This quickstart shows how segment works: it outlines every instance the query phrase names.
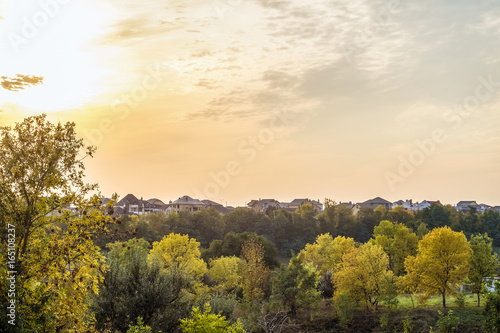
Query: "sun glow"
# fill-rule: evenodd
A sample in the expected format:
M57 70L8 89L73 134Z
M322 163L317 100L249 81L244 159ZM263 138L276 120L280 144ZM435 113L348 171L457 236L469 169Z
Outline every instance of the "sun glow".
M8 37L1 41L2 55L3 60L0 64L0 71L3 76L13 77L17 74L44 76L44 84L17 91L0 90L0 106L7 109L14 108L25 114L32 114L42 112L51 112L77 108L94 99L105 91L104 79L110 72L102 65L103 55L102 49L98 54L90 51L89 45L99 33L99 28L104 18L95 10L81 1L75 1L60 6L57 12L51 17L47 14L47 23L43 24L43 20L36 21L35 17L44 13L43 9L23 13L17 6L11 5L7 8L7 19L1 21L3 35ZM36 29L25 28L31 23ZM33 33L26 35L26 29ZM15 44L13 40L22 42Z

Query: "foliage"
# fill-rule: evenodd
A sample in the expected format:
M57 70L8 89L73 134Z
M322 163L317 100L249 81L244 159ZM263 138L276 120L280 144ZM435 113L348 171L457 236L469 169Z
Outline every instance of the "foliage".
M209 263L210 267L208 271L208 275L217 285L217 290L226 292L231 293L235 291L241 284L241 277L239 273L243 264L243 262L240 258L233 256L229 257L222 257L215 259L211 259Z
M154 242L148 258L149 260L158 259L166 269L167 268L183 271L196 280L201 279L207 270L206 263L201 258L201 253L199 249L200 243L186 235L183 235L171 233L163 238L160 242Z
M261 301L264 299L268 285L270 273L268 268L265 264L264 259L264 250L262 245L252 238L243 244L242 249L242 258L244 263L242 269L241 278L242 276L242 285L244 298L248 304L253 304Z
M339 320L340 325L343 329L347 329L351 323L354 317L354 314L358 306L357 299L352 297L348 292L344 293L345 292L339 292L335 297L335 307Z
M211 313L211 308L209 303L206 303L204 309L203 314L198 307L194 307L192 311L191 318L181 319L181 327L183 332L188 333L201 333L199 332L208 333L244 333L245 331L243 327L239 321L231 326L225 317L220 315Z
M480 306L480 293L484 290L485 282L485 278L490 278L496 276L499 265L497 254L493 253L492 246L492 239L487 236L487 234L472 236L470 240L470 245L472 249L471 267L470 268L469 278L472 283L471 288L473 292L477 294L478 306Z
M329 270L336 270L338 265L342 262L343 255L351 250L355 247L354 239L341 236L336 237L334 240L330 234L322 234L316 238L315 244L307 244L303 250L299 254L300 259L306 264L312 263L313 265L320 275L324 274Z
M389 221L381 221L379 225L374 228L374 230L372 242L381 246L387 254L389 258L389 266L396 276L404 275L404 261L407 256L416 254L418 246L418 239L417 235L413 233L405 226L401 224L395 224Z
M272 281L273 294L272 298L279 300L283 307L289 311L292 318L296 317L298 308L310 308L313 303L318 303L319 299L319 293L316 289L316 273L312 270L304 267L301 259L296 256L294 256L287 267L283 266L274 274Z
M469 271L469 264L472 253L470 246L466 239L464 234L452 231L449 227L444 227L435 229L424 237L419 243L418 253L415 259L408 257L405 262L405 267L410 277L408 282L415 282L418 280L418 289L428 295L440 294L442 297L442 305L446 308L446 294L453 294L460 280L466 278Z
M455 301L459 308L464 308L466 303L466 293L463 291L462 291L456 296Z
M244 243L252 239L261 244L264 250L264 260L270 268L279 266L277 259L279 252L275 245L267 238L253 233L248 232L238 233L230 232L225 235L223 240L214 240L210 245L209 249L203 251L203 259L208 261L212 258L217 258L223 256L233 256L240 257L242 254L242 247Z
M129 330L128 328L127 333L152 333L152 331L151 327L142 325L144 324L142 319L140 316L137 320L137 324L135 325L129 325Z
M496 333L500 331L500 286L497 281L495 284L495 292L488 294L485 306L483 313L485 318L483 325L484 331L487 333Z
M439 315L439 317L435 325L437 326L440 333L450 333L454 331L456 327L460 320L458 317L453 315L453 310L449 310L447 314L445 315L440 311L438 311Z
M172 267L165 269L159 258L155 257L148 260L147 254L140 245L126 248L127 253L120 257L121 247L117 246L112 249L108 257L109 270L105 273L103 282L101 282L99 295L94 297L92 304L92 308L97 321L96 327L101 330L107 328L126 332L128 323L141 316L145 325L151 326L154 331L162 330L166 332L173 331L178 325L178 320L189 313L190 304L185 291L193 281L186 272Z
M26 332L84 331L91 328L92 320L86 300L89 294L98 292L98 285L106 262L93 240L100 234L108 234L108 226L115 222L106 213L107 208L102 206L97 191L97 185L84 183L84 158L93 155L95 147L84 147L83 140L76 138L75 123L58 124L54 125L47 120L45 115L27 118L13 127L3 127L0 136L0 232L2 236L0 242L0 252L7 253L7 229L15 230L15 264L10 264L8 270L17 272L16 280L17 284L16 302L17 326ZM6 282L4 277L0 283L0 306L6 308L7 301ZM0 275L6 277L7 265L5 256L0 257ZM8 322L1 317L3 327Z
M335 286L340 293L348 293L352 296L366 301L367 303L377 307L381 297L387 292L388 283L394 274L388 269L389 263L387 255L384 251L381 246L367 243L358 248L354 248L343 255L342 262L339 267L333 278Z

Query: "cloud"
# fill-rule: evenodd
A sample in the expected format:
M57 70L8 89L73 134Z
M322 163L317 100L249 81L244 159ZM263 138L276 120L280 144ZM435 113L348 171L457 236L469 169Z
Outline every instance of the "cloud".
M12 91L18 91L26 88L31 86L38 85L43 83L43 77L39 77L32 75L25 75L17 74L17 77L13 78L8 77L4 76L1 77L2 80L0 84L4 89Z

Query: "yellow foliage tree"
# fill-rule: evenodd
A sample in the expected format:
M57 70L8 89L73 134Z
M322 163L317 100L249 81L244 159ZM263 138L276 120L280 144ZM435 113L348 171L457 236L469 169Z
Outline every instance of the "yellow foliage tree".
M239 286L241 282L241 278L239 273L241 269L243 262L240 258L233 256L229 257L222 257L215 259L210 259L208 274L213 281L218 285L217 290L223 291L231 293Z
M356 298L365 300L369 304L373 305L377 307L381 296L386 292L388 284L393 275L392 271L389 270L389 260L387 255L384 251L381 246L371 243L367 243L358 248L353 248L348 252L344 254L338 270L333 277L333 281L339 293L347 293Z
M409 276L407 280L415 282L415 275L420 279L418 290L423 292L428 296L437 294L442 296L442 305L446 308L446 295L455 293L458 285L462 279L466 278L469 272L470 261L472 254L472 250L465 236L462 232L455 232L448 227L436 228L426 235L419 242L418 253L415 259L409 258L405 261L406 269Z
M151 261L152 257L157 257L163 264L166 268L179 270L185 272L195 279L201 279L207 270L206 263L201 258L201 253L199 249L200 243L186 235L172 233L163 238L160 242L154 242L148 257Z
M312 264L317 271L321 275L330 270L335 270L342 260L342 256L346 253L355 248L355 243L353 238L348 238L341 236L337 236L334 240L331 235L327 233L318 236L314 244L307 244L303 250L299 253L298 257L306 264Z
M266 287L269 281L269 270L264 261L264 250L262 244L258 243L254 238L252 238L243 244L242 249L243 265L241 273L244 298L250 303L259 302L264 298Z

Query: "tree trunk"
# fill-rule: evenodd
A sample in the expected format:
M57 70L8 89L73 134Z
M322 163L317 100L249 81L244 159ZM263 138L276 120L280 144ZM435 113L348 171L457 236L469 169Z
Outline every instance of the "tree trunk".
M480 307L480 294L478 291L477 295L478 299L477 297L478 303L478 305L476 306Z
M442 294L442 302L443 308L446 308L446 302L445 293L447 292L443 291Z

